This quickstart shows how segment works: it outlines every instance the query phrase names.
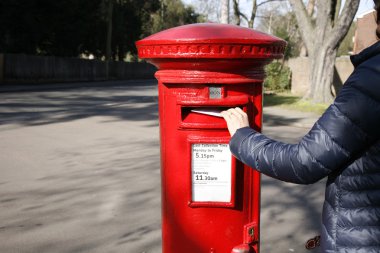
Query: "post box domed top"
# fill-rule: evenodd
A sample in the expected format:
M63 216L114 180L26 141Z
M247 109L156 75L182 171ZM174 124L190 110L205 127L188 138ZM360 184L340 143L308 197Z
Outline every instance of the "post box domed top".
M217 59L244 59L262 58L271 59L282 58L286 43L285 41L273 36L250 29L234 25L210 23L203 23L199 24L193 24L176 27L154 34L140 41L136 42L139 57L148 59L161 58L192 59L196 58Z

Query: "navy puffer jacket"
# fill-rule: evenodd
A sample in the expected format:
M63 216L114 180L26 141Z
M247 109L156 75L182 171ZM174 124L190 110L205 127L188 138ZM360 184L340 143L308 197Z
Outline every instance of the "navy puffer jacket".
M238 159L259 171L267 175L280 180L301 184L310 184L328 176L322 218L321 245L323 253L380 253L380 247L380 41L352 58L355 69L334 102L315 124L308 134L297 144L287 144L275 141L249 128L242 128L237 131L232 138L230 144L231 151Z

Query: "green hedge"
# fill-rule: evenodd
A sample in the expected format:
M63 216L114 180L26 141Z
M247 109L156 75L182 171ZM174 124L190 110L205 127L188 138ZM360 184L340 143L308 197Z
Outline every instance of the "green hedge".
M289 67L282 65L284 64L278 61L275 61L270 64L266 66L265 70L266 74L266 77L264 81L264 89L267 91L281 92L283 91L290 90L291 80L291 71Z

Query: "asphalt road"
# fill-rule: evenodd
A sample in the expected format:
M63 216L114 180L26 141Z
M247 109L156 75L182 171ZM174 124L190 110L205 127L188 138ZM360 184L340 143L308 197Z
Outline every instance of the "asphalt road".
M131 81L83 84L31 86L0 87L0 253L88 252L101 253L107 252L148 253L161 253L159 141L157 95L156 83L152 81ZM318 234L324 190L324 181L308 187L283 183L263 176L262 182L261 237L261 253L307 252L304 248L305 241ZM264 133L278 140L296 143L311 127L310 123L316 119L315 115L290 112L274 107L265 109Z

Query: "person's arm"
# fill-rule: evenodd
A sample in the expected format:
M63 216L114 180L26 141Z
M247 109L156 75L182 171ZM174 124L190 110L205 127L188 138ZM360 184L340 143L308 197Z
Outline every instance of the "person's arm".
M231 109L223 113L232 136L230 143L230 149L234 156L244 163L269 176L285 181L301 184L308 184L313 183L329 175L332 171L341 169L353 161L379 138L380 107L379 100L372 98L364 91L358 90L357 85L347 83L335 101L315 124L308 134L297 144L286 144L271 139L249 128L241 116L242 112L235 109Z

